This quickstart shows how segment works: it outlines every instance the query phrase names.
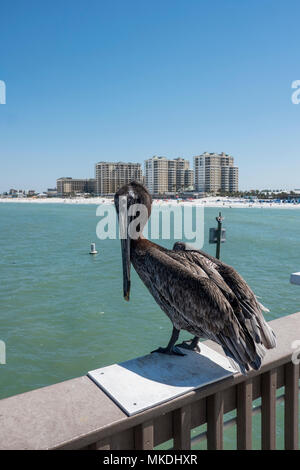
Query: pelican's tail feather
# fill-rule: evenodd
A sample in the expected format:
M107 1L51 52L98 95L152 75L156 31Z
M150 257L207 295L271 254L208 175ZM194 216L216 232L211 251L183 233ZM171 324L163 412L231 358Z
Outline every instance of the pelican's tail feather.
M230 337L223 334L218 334L218 341L221 345L224 351L232 365L236 369L240 371L243 375L247 375L250 369L259 370L261 366L263 357L264 357L266 352L266 348L261 344L257 344L250 338L245 335L244 337L240 337L239 339Z
M223 346L223 349L226 355L228 360L229 360L230 364L233 368L235 370L238 372L239 372L246 376L249 369L247 371L245 368L243 364L239 364L234 358L230 350L225 346Z
M267 349L271 349L276 347L276 337L274 332L265 319L263 315L262 311L269 311L260 303L257 304L257 308L253 307L249 302L245 301L241 302L242 309L246 319L245 323L249 332L255 339L255 343L262 343ZM246 322L249 320L250 324ZM251 325L251 328L248 327Z
M264 345L267 349L271 349L275 348L277 343L276 340L276 336L273 330L272 329L264 319L262 316L258 321L259 322L259 326L261 330L262 340Z
M259 301L258 304L260 307L262 311L266 312L270 312L270 310L261 303Z

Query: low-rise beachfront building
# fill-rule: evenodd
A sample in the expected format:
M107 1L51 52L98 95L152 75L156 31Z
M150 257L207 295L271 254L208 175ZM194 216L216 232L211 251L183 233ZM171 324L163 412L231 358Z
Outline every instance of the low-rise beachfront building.
M46 193L49 197L53 197L57 196L57 188L48 188Z
M95 179L74 179L70 177L62 177L57 180L57 194L63 196L69 196L75 193L95 193L96 187L96 183Z

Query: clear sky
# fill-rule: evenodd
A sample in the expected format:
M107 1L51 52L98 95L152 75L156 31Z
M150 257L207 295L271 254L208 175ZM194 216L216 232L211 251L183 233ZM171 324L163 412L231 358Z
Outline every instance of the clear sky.
M189 158L203 152L225 152L233 155L240 170L240 188L300 188L300 105L292 104L292 82L300 79L300 2L291 0L90 0L12 0L0 2L0 79L6 82L6 105L0 105L0 192L13 188L42 190L55 186L57 177L94 177L94 164L98 161L143 161L153 155Z

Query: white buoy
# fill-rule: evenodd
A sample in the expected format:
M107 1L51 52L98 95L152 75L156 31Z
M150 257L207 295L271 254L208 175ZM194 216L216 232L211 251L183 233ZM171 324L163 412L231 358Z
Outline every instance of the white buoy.
M95 243L91 243L91 249L90 254L97 254L98 252L96 249Z
M300 272L295 272L297 273L292 273L290 277L290 282L291 284L300 285Z

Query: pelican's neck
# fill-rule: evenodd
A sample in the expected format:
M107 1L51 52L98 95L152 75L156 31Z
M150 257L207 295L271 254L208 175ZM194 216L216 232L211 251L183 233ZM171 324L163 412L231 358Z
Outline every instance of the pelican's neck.
M150 243L148 239L141 233L139 237L135 239L131 239L130 244L131 256L138 250L143 246L148 243Z

